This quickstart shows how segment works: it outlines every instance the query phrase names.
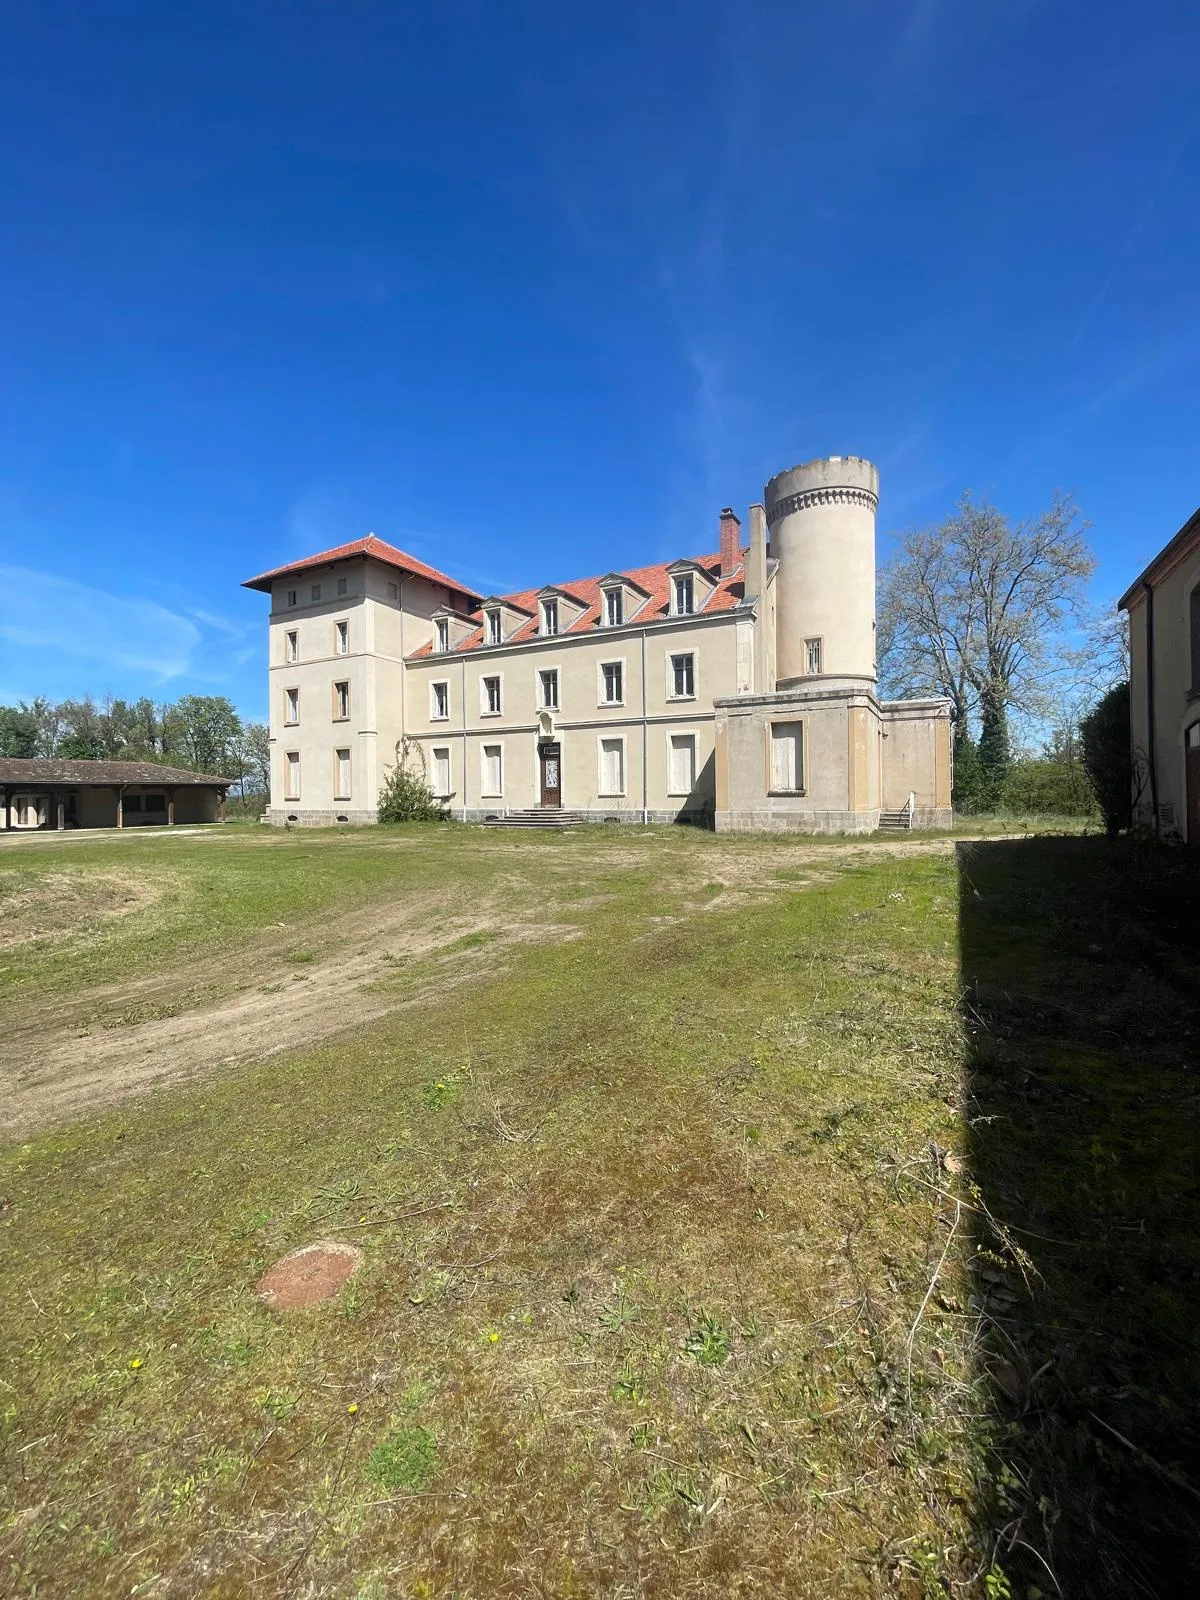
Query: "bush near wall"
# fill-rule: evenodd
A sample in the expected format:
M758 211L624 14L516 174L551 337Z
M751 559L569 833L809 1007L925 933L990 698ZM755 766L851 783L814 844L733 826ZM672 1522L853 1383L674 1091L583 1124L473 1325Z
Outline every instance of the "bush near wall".
M1099 814L1096 799L1084 768L1080 764L1041 759L1028 759L1017 762L1010 768L1000 792L999 807L1005 811L1032 814L1070 816L1093 816Z

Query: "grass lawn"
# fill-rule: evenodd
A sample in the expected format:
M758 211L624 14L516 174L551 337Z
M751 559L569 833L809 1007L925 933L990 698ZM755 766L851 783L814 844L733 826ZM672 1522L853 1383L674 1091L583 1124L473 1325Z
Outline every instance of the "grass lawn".
M1189 864L1140 866L1095 838L901 844L727 839L681 830L590 829L564 837L452 829L283 834L241 826L185 838L52 840L0 851L0 1085L9 1141L0 1146L0 1594L207 1596L936 1596L1171 1593L1163 1575L1195 1559L1197 1399L1196 968ZM322 1237L359 1245L364 1266L335 1300L305 1311L268 1311L253 1288L271 1261Z

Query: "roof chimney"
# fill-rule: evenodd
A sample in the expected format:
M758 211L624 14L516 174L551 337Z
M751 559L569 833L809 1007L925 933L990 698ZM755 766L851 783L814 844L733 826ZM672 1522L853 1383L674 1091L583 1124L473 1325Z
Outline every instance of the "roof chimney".
M742 558L740 540L740 520L731 508L725 507L720 514L720 569L722 578L729 578L740 565Z

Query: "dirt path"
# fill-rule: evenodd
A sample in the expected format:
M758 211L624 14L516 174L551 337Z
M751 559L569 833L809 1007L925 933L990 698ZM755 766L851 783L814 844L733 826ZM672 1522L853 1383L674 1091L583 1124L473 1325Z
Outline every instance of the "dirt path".
M216 1070L299 1048L314 1048L494 970L506 947L582 935L583 927L547 917L547 882L538 872L541 859L524 850L513 860L524 869L498 893L458 915L446 915L444 895L429 893L325 916L318 930L281 922L238 959L237 988L230 994L230 957L220 950L187 966L69 998L25 1015L8 1028L0 1050L0 1135L17 1138L39 1127L106 1107L155 1085L190 1080ZM740 850L733 840L688 853L693 883L716 888L706 900L684 898L681 915L700 914L780 893L801 891L867 859L950 854L963 838L886 842L761 846ZM651 855L610 841L578 862L580 876L598 868L645 867ZM437 971L423 983L388 982L414 961L433 958ZM290 962L287 953L303 940L322 947L312 962ZM488 936L477 945L460 945L470 934ZM552 865L560 874L566 864L557 851ZM588 902L574 899L569 909L582 911ZM797 868L810 869L799 880L789 875Z

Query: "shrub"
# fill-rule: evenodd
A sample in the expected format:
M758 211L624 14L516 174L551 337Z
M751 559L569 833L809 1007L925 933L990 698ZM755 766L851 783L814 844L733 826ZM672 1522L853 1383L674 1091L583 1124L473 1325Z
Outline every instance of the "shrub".
M1127 682L1110 689L1082 722L1080 728L1084 767L1104 819L1107 833L1112 837L1132 824L1133 794L1133 766L1131 748L1130 690Z
M412 771L408 764L409 746L407 740L397 751L397 765L386 773L380 792L376 819L381 823L424 822L447 820L445 806L434 794L423 773Z
M1004 810L1018 813L1068 816L1094 815L1097 809L1095 796L1083 767L1079 764L1047 759L1028 759L1016 763L1010 769L1000 794L1000 802Z
M965 729L954 741L954 774L952 799L955 810L968 815L983 809L983 775L980 767L978 748Z

